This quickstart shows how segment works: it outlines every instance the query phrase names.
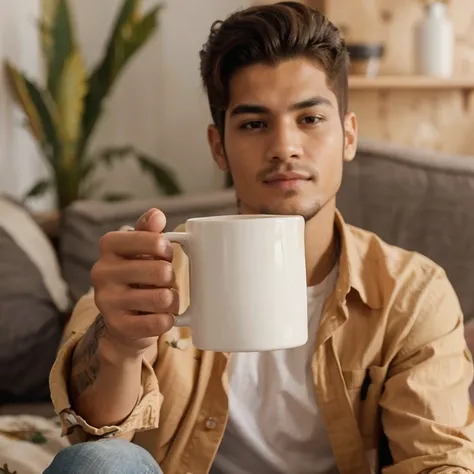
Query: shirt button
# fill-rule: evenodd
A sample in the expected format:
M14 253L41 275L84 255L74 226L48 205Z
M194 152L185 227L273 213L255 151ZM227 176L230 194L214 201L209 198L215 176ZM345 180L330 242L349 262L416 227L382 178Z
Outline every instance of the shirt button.
M217 421L213 418L208 418L205 423L205 425L208 430L212 430L216 428L217 424Z
M113 437L117 434L118 430L113 430L113 431L106 433L103 435L103 438L109 438Z

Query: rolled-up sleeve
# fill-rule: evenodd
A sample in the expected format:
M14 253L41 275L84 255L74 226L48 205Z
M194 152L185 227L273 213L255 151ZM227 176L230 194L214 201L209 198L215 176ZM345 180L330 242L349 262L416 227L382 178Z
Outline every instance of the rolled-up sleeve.
M411 328L390 368L381 401L383 430L388 439L393 462L392 466L385 469L383 474L457 474L474 473L474 411L469 398L469 389L473 376L472 358L465 341L462 312L456 295L444 272L440 270L420 294L410 317Z
M51 371L49 380L52 403L56 412L60 417L63 436L70 434L78 429L82 431L78 437L85 440L94 438L118 436L133 431L142 431L158 427L160 409L162 402L162 398L155 373L150 363L144 359L142 366L141 389L139 398L135 407L128 417L118 425L96 427L92 426L74 411L71 405L68 389L68 382L73 352L76 346L98 314L98 310L95 304L92 290L79 300L74 310L70 320L64 332L63 342Z

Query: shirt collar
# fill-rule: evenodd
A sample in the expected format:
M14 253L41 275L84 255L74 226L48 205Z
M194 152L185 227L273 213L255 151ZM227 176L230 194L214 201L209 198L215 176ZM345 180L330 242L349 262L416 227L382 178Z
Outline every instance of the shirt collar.
M339 273L338 280L336 286L337 298L340 304L345 305L348 294L353 290L357 292L361 300L368 306L373 309L380 309L382 305L382 301L377 282L377 266L376 255L371 255L368 236L358 229L351 226L345 222L340 212L336 209L335 220L335 225L340 237L340 248Z

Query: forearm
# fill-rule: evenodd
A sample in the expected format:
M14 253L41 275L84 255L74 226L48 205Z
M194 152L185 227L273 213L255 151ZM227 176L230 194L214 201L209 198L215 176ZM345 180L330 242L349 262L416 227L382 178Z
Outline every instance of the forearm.
M91 425L98 427L119 424L131 413L139 398L141 386L141 375L143 354L129 353L125 350L121 350L107 338L106 329L101 316L98 316L79 343L74 352L69 383L71 401L73 409Z

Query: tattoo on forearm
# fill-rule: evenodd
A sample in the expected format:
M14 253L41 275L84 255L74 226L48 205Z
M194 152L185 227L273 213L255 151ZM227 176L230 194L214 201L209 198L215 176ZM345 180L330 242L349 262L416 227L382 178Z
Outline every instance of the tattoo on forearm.
M106 331L106 326L103 317L99 314L94 322L89 328L75 349L72 361L72 366L70 382L70 388L73 396L78 397L89 387L96 381L100 368L100 364L97 352L100 340L104 335Z

